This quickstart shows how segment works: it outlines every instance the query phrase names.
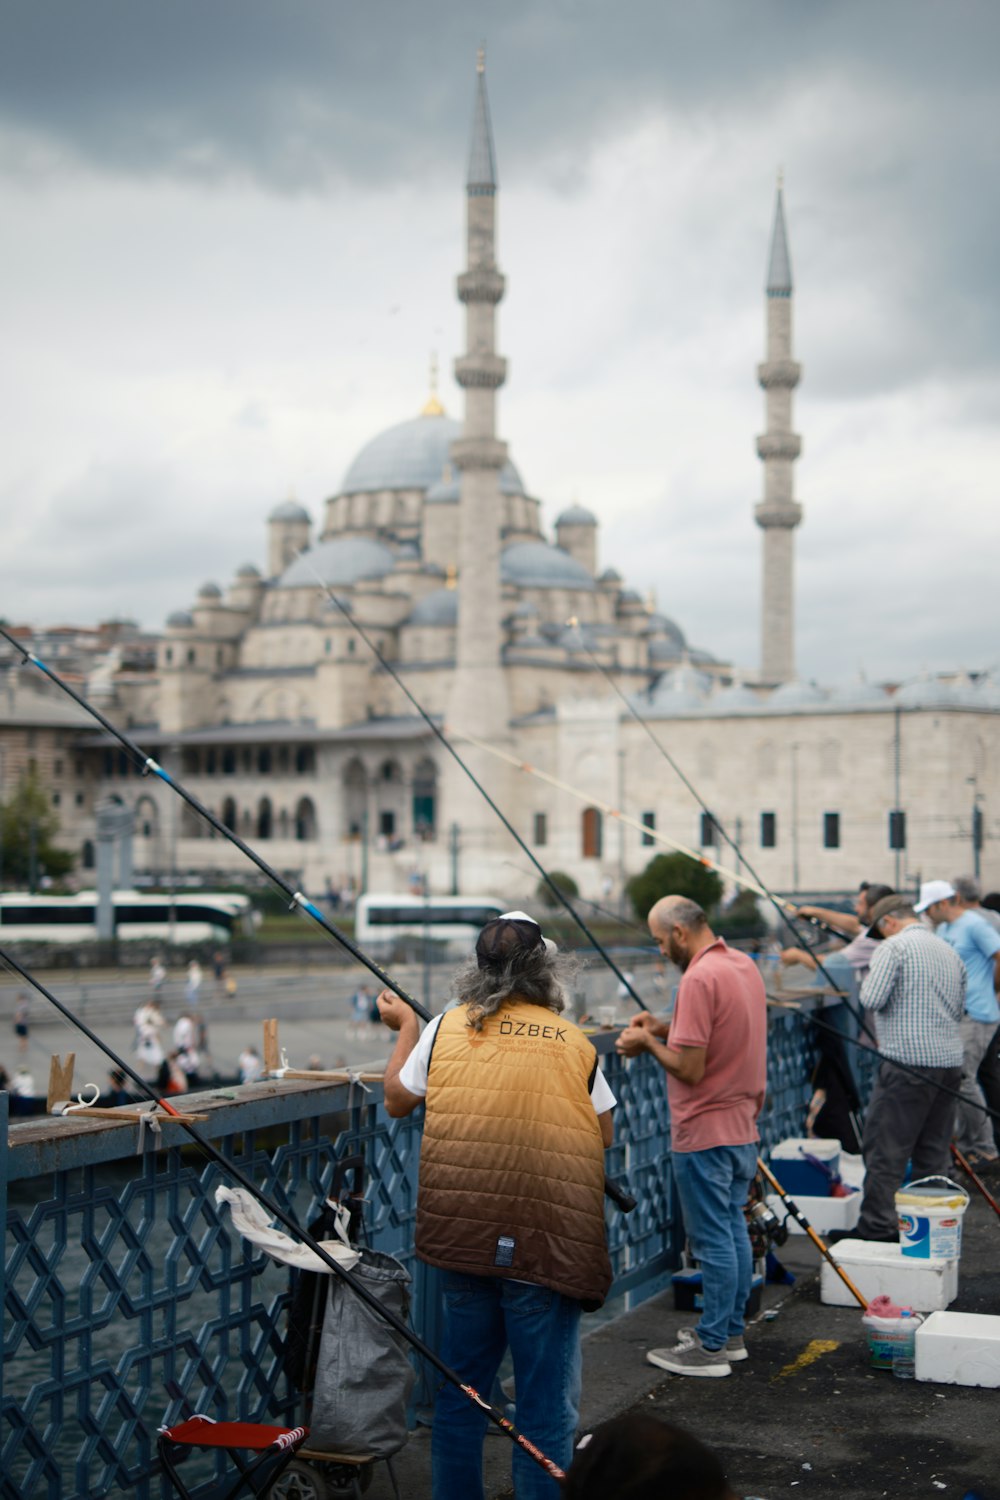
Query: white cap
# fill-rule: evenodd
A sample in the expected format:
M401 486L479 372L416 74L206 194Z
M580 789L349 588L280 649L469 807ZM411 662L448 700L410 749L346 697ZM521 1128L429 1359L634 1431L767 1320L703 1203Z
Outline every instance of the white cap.
M919 900L913 909L918 913L923 913L932 905L939 901L952 898L957 894L951 882L944 880L932 880L922 883L920 889Z
M520 910L503 913L500 920L512 920L528 922L535 926L540 928L540 924L526 913ZM554 941L543 935L543 942L546 949L549 954L557 952L558 948Z

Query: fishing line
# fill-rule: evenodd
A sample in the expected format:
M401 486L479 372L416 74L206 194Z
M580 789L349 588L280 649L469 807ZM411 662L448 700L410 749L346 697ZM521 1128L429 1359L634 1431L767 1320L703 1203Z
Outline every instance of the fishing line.
M393 1327L413 1349L483 1412L487 1418L540 1465L555 1480L563 1480L565 1474L499 1410L495 1408L453 1370L400 1318L325 1250L323 1246L232 1160L226 1156L197 1130L168 1099L163 1098L122 1058L5 949L0 946L0 962L27 982L106 1055L109 1060L138 1086L143 1096L166 1113L174 1117L206 1157L239 1183L277 1220L299 1238L332 1272L343 1280L369 1307Z
M143 776L152 774L165 783L221 835L241 851L290 901L290 909L298 908L315 921L328 936L332 938L418 1014L425 1022L431 1019L430 1013L401 987L370 957L348 937L327 920L319 908L302 893L296 891L260 855L134 742L65 681L57 672L27 650L0 624L0 635L19 652L23 660L35 666L104 728L130 755Z
M299 559L313 575L319 587L336 607L344 619L361 638L382 667L393 679L430 730L495 813L555 896L612 971L640 1009L646 1008L633 986L569 901L455 748L445 733L427 712L365 629L353 616L350 610L336 595L312 565L307 550L298 554Z
M708 806L690 780L653 732L646 721L619 687L588 645L575 617L566 622L576 630L583 649L595 667L603 676L677 776L718 830L736 856L758 883L759 892L765 896L797 939L802 940L785 908L794 908L793 903L783 903L766 887L741 849ZM842 1037L859 1047L864 1047L880 1060L924 1082L932 1081L934 1088L996 1120L1000 1119L1000 1112L965 1096L961 1092L940 1082L926 1079L914 1066L886 1056L879 1050L878 1039L868 1023L868 1016L863 1007L856 1007L849 997L838 989L819 954L806 943L806 948L831 990L840 994L847 1009L870 1041L870 1046L858 1039ZM830 926L815 919L807 918L814 925ZM809 1019L814 1025L821 1024L811 1015ZM843 939L846 935L838 931L837 936Z

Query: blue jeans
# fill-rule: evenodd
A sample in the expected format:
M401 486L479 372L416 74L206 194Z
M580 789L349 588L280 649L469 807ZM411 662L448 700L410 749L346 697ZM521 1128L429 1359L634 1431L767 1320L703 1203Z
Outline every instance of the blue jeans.
M720 1350L729 1337L742 1336L745 1324L745 1307L752 1287L753 1257L743 1210L756 1169L757 1145L720 1146L696 1152L672 1152L672 1163L688 1239L701 1268L703 1284L703 1314L695 1329L705 1349Z
M544 1454L565 1470L570 1466L577 1423L581 1388L580 1303L547 1288L511 1280L445 1271L441 1275L446 1316L441 1351L443 1360L482 1395L487 1398L508 1345L512 1354L516 1392L516 1425ZM488 1418L450 1381L440 1388L436 1401L431 1445L433 1500L483 1500L483 1444ZM561 1487L520 1448L515 1446L511 1462L516 1500L556 1500Z

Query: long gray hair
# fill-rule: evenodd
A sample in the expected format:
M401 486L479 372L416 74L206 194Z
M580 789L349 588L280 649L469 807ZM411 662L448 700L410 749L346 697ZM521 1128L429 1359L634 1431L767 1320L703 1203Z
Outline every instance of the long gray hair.
M582 966L576 957L539 946L530 950L518 949L499 967L480 968L475 956L458 970L453 977L454 992L468 1008L469 1024L478 1031L486 1018L494 1014L511 999L521 999L561 1013L569 1002L571 985Z

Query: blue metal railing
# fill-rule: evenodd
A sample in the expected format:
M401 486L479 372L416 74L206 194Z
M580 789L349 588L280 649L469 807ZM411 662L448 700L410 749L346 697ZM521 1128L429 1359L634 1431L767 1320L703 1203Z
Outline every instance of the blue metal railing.
M224 1173L183 1143L137 1155L134 1129L45 1119L7 1127L0 1114L0 1204L6 1199L5 1313L0 1442L0 1492L6 1500L89 1500L123 1491L142 1500L165 1495L155 1458L156 1427L198 1410L221 1419L295 1421L302 1415L281 1367L289 1273L246 1249L213 1199ZM437 1342L437 1288L411 1254L421 1121L389 1119L381 1105L381 1087L290 1085L243 1090L236 1103L209 1099L210 1119L198 1128L306 1225L328 1193L337 1160L361 1152L368 1168L366 1226L369 1243L400 1258L415 1274L413 1325L432 1346ZM628 1217L609 1209L609 1241L615 1278L609 1311L625 1310L662 1289L679 1260L682 1241L669 1158L669 1122L662 1071L646 1057L627 1066L615 1055L609 1035L597 1039L606 1073L619 1101L607 1170L627 1181L639 1204ZM770 1093L761 1131L766 1143L801 1131L814 1049L801 1016L773 1014L769 1038ZM432 1385L422 1380L416 1405L432 1402ZM208 1495L213 1475L208 1468L196 1495Z

